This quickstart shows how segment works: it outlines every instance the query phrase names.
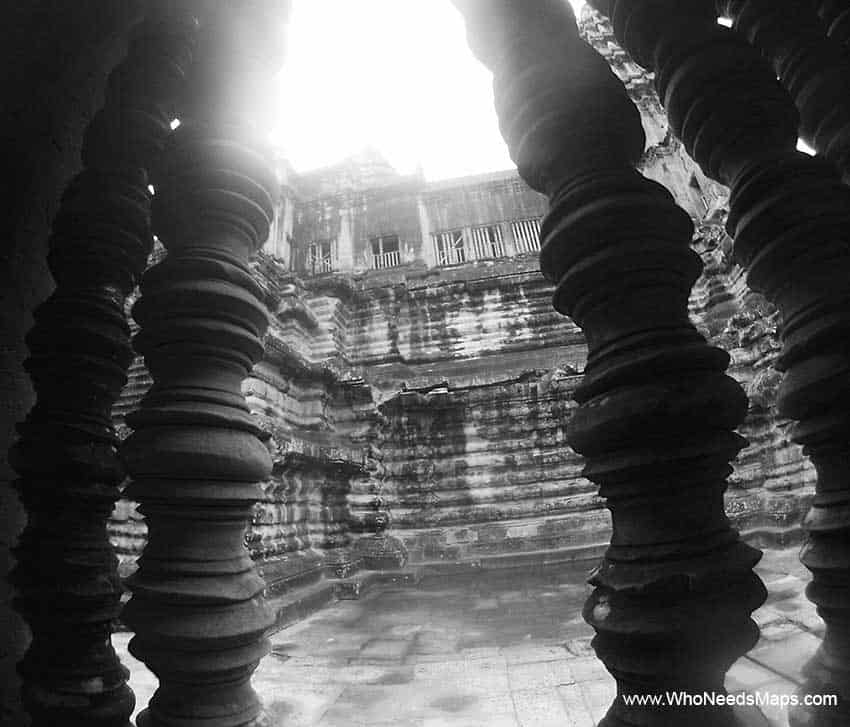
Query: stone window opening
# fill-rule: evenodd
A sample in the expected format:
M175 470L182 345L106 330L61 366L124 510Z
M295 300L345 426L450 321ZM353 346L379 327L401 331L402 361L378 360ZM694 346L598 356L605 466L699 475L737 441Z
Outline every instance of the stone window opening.
M531 218L527 219L513 221L511 224L516 246L517 254L528 253L540 250L540 230L541 218Z
M436 256L438 265L442 266L462 263L467 261L467 254L464 236L463 229L458 229L437 233L433 236L434 240Z
M335 262L335 241L330 239L324 239L315 241L309 245L307 253L307 272L313 274L317 274L334 272L336 267Z
M483 259L505 257L505 251L502 232L500 225L495 224L475 227L470 230L470 235L475 259Z
M437 265L442 266L457 264L479 260L503 257L505 253L502 231L498 223L467 228L462 228L436 233L433 236Z
M264 256L252 264L273 211L267 202L288 191L235 125L210 123L238 102L237 75L247 71L262 98L259 68L250 60L275 58L266 14L182 16L168 28L156 11L111 72L103 109L82 136L82 164L48 234L46 211L77 162L22 147L22 171L45 186L28 185L17 224L28 237L45 232L50 251L19 263L33 305L54 277L58 289L33 317L29 386L16 387L13 413L38 401L11 458L29 521L8 579L20 592L15 603L34 633L20 672L26 705L38 723L131 723L132 694L108 633L118 619L136 632L130 650L156 673L160 689L137 724L196 723L197 727L282 721L292 706L272 692L293 645L317 664L379 661L426 677L418 704L447 721L486 700L507 700L517 721L533 723L557 709L556 722L631 723L656 716L621 699L643 685L656 695L716 688L722 700L725 667L755 643L764 616L752 612L766 596L754 569L758 555L727 521L742 520L759 544L795 542L816 478L807 451L791 447L782 421L765 448L743 453L724 502L728 465L744 441L748 396L764 412L757 433L771 426L778 375L758 381L782 345L770 305L746 288L753 270L780 309L792 310L791 375L807 379L813 402L792 400L805 428L816 426L824 479L816 493L842 484L842 392L835 382L847 360L843 338L849 275L841 229L849 203L841 178L820 159L808 166L789 150L796 127L793 102L747 72L757 65L743 39L712 35L714 16L706 27L668 3L671 25L636 16L632 38L656 60L653 47L691 64L685 84L670 84L670 101L698 109L686 125L704 142L705 132L722 112L729 126L699 146L747 193L735 195L728 237L723 227L725 192L702 181L714 209L699 249L708 275L688 297L688 212L639 174L640 121L623 114L600 145L598 119L563 115L558 100L592 87L600 92L599 109L624 112L623 89L595 78L560 73L559 50L582 50L569 15L541 16L505 2L504 19L468 6L471 44L493 59L497 91L520 89L503 106L541 180L580 143L601 149L595 165L553 170L552 219L564 233L542 262L545 279L533 264L544 201L519 195L498 214L518 254L527 257L469 274L463 267L421 274L402 265L399 235L355 235L358 262L391 270L362 285L359 270L303 284ZM434 629L410 629L409 606L401 622L385 620L390 593L373 634L354 634L352 619L321 615L317 629L275 636L273 671L257 674L274 699L264 716L249 677L270 647L265 638L289 619L339 599L357 598L370 582L419 587L419 577L508 568L504 593L473 582L473 594L451 601L447 588L429 592L426 617ZM812 530L804 561L814 575L811 601L828 621L801 688L807 697L818 695L848 674L847 656L840 650L847 528L840 501L812 511L835 530ZM104 530L110 493L121 492L122 459L150 524L148 554L130 584L136 592L123 614L119 574L104 534L129 540L126 529ZM767 584L795 640L760 650L743 673L775 681L798 637L821 633L821 622L791 620L800 579L775 561ZM347 230L338 239L301 241L286 267L349 266ZM142 275L144 252L155 229L177 254L146 276L130 340L122 297ZM508 681L488 680L479 697L448 688L470 686L450 667L498 650ZM529 686L572 669L565 652L584 660L594 648L607 668L581 662L586 679L528 698ZM321 173L291 198L315 207L317 229L335 229ZM121 461L107 429L123 366L135 417L126 402L115 416L135 430L121 447ZM164 128L132 121L165 108L187 108L186 129L161 149ZM406 263L421 241L410 204L376 210L407 238ZM495 250L488 225L458 231L464 261L478 259L475 230L485 252ZM582 559L605 557L580 624L574 605L586 576ZM367 158L363 175L345 170L338 186L387 184L379 165ZM148 163L158 184L151 228L143 221L144 175L135 171ZM190 28L225 44L228 72L218 87L214 48L197 43ZM89 104L59 117L74 151ZM731 712L662 714L681 724L734 721ZM104 72L113 54L66 56L74 61L70 82L81 68ZM764 513L734 496L781 476L781 487L767 485ZM734 383L721 348L744 352L745 387ZM500 61L518 42L541 39L518 68ZM535 593L516 577L555 565ZM703 64L694 65L678 45L706 42ZM251 553L244 552L251 502L259 497ZM45 554L58 543L57 577L43 578ZM534 134L540 123L569 121L568 134ZM107 251L93 225L112 231L122 254ZM458 210L490 201L481 190L459 198ZM159 97L201 78L186 100ZM348 694L316 716L352 711ZM792 715L792 725L829 720L828 713ZM531 61L541 86L516 84ZM353 208L361 192L328 190ZM619 526L607 556L608 511ZM45 488L74 471L73 488ZM59 87L53 75L33 87L37 93ZM340 660L333 619L350 653ZM550 280L562 281L553 318ZM606 718L598 710L608 694L616 701ZM418 208L419 230L427 229L428 206ZM729 67L708 67L731 50ZM108 37L123 40L129 18ZM731 90L713 107L722 80ZM397 716L380 703L379 720Z
M383 235L370 238L370 242L372 257L372 269L382 269L399 266L401 263L399 236L394 234L392 235Z

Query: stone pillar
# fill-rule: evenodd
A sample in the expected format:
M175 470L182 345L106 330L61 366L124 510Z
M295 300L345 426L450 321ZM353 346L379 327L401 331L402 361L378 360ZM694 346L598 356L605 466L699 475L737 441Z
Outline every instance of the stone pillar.
M800 136L810 145L837 165L846 176L850 171L850 61L839 43L826 36L824 27L811 0L718 0L719 9L734 20L733 26L766 56L782 83L792 96L800 114Z
M572 10L563 0L455 0L466 15L472 49L494 72L495 100L503 132L523 179L550 198L550 210L542 225L541 269L556 284L555 308L575 320L587 336L589 354L583 382L574 395L579 405L568 425L568 442L588 459L584 474L599 485L613 516L612 543L590 581L596 587L583 612L596 631L593 647L617 681L618 696L601 725L732 725L730 708L657 708L625 705L623 695L678 691L723 693L725 670L757 642L758 630L750 615L765 599L765 589L752 571L761 554L741 541L725 517L723 497L730 464L745 441L733 431L745 417L748 402L739 385L725 373L729 355L708 345L688 320L688 294L701 269L700 257L688 247L694 229L687 213L676 205L668 191L634 171L645 145L640 115L606 62L579 38Z
M279 3L258 1L235 4L198 3L200 30L198 53L187 83L188 102L179 127L170 138L158 178L153 206L154 230L168 251L166 259L145 273L133 315L141 329L134 341L155 382L127 423L134 431L122 446L122 455L132 479L127 491L146 517L150 537L130 584L133 594L124 611L124 621L136 632L129 649L159 677L159 687L137 723L145 727L200 725L231 727L263 724L261 705L249 680L268 647L265 632L274 619L263 599L263 585L243 541L252 507L260 494L257 482L267 479L272 462L239 387L260 355L269 315L261 302L262 290L249 271L248 259L268 237L277 178L259 145L249 115L261 97L261 84L277 66L282 38Z
M52 296L34 311L35 325L26 339L31 353L26 363L38 400L19 430L21 437L10 453L10 461L21 477L16 484L29 518L16 552L18 564L11 577L19 592L15 604L30 626L33 641L18 668L23 680L22 698L34 726L127 726L136 701L126 682L128 674L111 646L111 629L119 613L122 588L117 572L117 560L107 537L106 521L118 496L124 473L117 456L117 437L111 421L111 408L122 390L133 355L124 310L125 299L138 282L152 244L147 170L160 153L173 115L172 105L191 55L191 28L170 26L152 18L134 28L126 59L109 74L104 105L86 130L82 152L84 170L73 179L63 196L49 242L48 264L57 286Z
M670 117L671 127L706 173L732 188L727 228L734 238L734 255L748 273L748 285L777 305L781 313L783 349L776 366L786 374L779 390L779 414L797 420L793 439L804 446L818 473L817 492L805 525L811 537L801 556L814 578L807 591L827 625L823 644L805 669L807 680L802 693L837 693L840 706L792 712L792 724L831 726L850 724L850 487L847 480L850 433L850 362L846 342L850 327L850 189L841 183L836 169L826 161L796 152L798 117L791 99L776 81L774 71L736 34L714 22L713 2L700 0L684 8L678 0L666 0L652 4L615 0L609 4L616 34L640 64L656 69L656 81Z

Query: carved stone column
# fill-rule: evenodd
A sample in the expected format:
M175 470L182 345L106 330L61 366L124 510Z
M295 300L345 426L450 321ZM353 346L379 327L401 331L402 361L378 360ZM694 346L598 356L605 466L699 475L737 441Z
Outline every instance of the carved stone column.
M823 645L805 669L808 680L802 693L835 693L840 698L840 706L792 712L793 725L845 725L850 723L850 486L847 479L850 433L850 359L846 344L850 323L850 193L830 163L795 151L798 118L791 100L776 83L774 73L745 42L714 22L711 2L702 2L700 15L672 0L648 4L615 0L611 7L617 36L642 65L656 68L656 80L675 132L705 172L732 188L728 229L734 237L736 259L747 269L750 288L763 293L781 310L783 350L776 367L786 372L779 394L779 413L798 421L793 438L804 446L818 473L817 494L805 524L811 538L801 557L814 576L807 592L827 624Z
M820 153L834 162L845 175L850 171L850 61L839 43L826 36L824 27L811 0L718 0L717 7L734 21L734 27L765 55L779 78L794 100L800 115L800 136Z
M765 599L765 589L752 571L761 554L741 542L725 516L723 498L730 462L745 441L732 430L744 420L748 401L737 383L725 374L729 355L708 345L688 321L688 294L701 269L700 257L689 248L693 227L690 219L663 187L634 171L645 143L639 113L603 59L579 38L570 6L561 0L455 0L466 15L473 52L494 71L495 98L501 129L522 176L532 187L549 195L551 207L542 227L541 269L557 285L554 307L575 320L585 332L590 350L584 380L574 396L580 405L569 423L568 442L588 459L584 474L598 483L612 513L613 537L604 559L590 580L596 589L586 605L584 615L596 631L593 647L618 682L618 696L601 725L731 725L734 719L728 707L656 708L624 705L623 695L676 691L724 693L724 673L759 637L751 614Z
M159 677L159 688L138 721L140 725L236 727L263 723L260 701L250 685L250 676L269 647L264 634L274 619L263 598L263 585L243 541L253 505L261 493L257 483L268 478L272 462L240 389L243 380L262 353L262 336L269 322L260 287L251 274L247 260L266 241L272 216L276 178L259 143L250 117L272 68L276 68L282 44L280 2L250 2L226 4L198 3L200 35L197 58L190 72L186 111L165 152L154 201L154 230L169 252L166 259L145 273L133 315L141 329L133 340L155 381L136 412L126 419L133 432L121 448L132 482L126 494L139 502L149 528L149 540L130 583L133 595L124 611L124 621L136 632L129 649Z
M118 487L124 476L116 452L117 438L111 422L111 408L125 383L132 352L124 309L125 298L135 287L152 245L147 169L160 153L173 113L172 105L191 55L191 29L164 25L153 18L134 29L126 59L108 77L104 105L86 130L82 152L84 170L73 179L63 196L49 242L48 264L57 285L53 295L34 312L35 324L27 339L31 354L26 363L38 400L19 430L21 438L10 453L10 461L21 476L16 484L29 518L15 553L18 563L11 577L19 592L15 602L33 632L30 647L18 667L23 679L22 698L34 726L128 726L135 700L126 683L128 674L111 646L111 629L119 613L122 588L117 572L117 560L107 537L106 521L119 494Z

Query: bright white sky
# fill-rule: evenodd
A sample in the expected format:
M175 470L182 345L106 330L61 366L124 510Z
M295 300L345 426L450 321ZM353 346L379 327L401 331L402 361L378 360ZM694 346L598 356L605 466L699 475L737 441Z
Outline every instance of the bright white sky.
M332 164L369 145L378 149L402 174L412 172L420 163L427 178L432 180L513 167L499 132L493 107L491 74L468 51L462 17L447 0L293 0L286 63L280 75L275 99L277 126L271 136L298 172ZM577 10L585 0L569 0Z

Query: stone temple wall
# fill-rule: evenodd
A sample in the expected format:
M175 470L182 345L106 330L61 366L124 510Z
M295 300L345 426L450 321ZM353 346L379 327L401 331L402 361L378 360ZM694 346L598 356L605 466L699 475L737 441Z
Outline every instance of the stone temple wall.
M381 414L387 419L380 436L384 467L382 493L391 518L391 532L402 540L412 562L450 561L598 545L606 541L607 516L589 483L580 476L581 463L564 443L564 426L572 406L569 394L577 383L586 355L583 337L575 325L556 314L551 305L552 288L537 270L537 260L527 256L506 262L488 262L411 274L390 286L374 286L366 279L352 330L352 363L379 393Z
M564 428L573 408L571 397L584 367L585 345L579 329L551 309L551 287L528 257L441 269L396 271L391 275L329 275L303 280L264 257L255 266L274 314L265 357L244 385L245 396L266 431L275 466L246 541L274 591L309 584L324 576L347 576L359 567L357 539L370 537L369 512L380 511L390 517L389 533L404 545L410 564L465 561L561 551L575 557L595 552L608 541L609 516L594 488L581 474L582 462L566 445ZM732 353L731 373L741 381L751 398L750 414L741 431L751 442L738 459L727 497L729 515L750 538L765 545L796 540L815 475L772 410L778 376L770 367L778 348L775 313L745 286L739 270L729 259L721 213L702 225L694 242L707 264L691 298L693 319L704 334ZM143 524L129 503L120 503L110 527L128 569L144 542ZM145 387L144 369L138 361L119 410L126 410Z
M580 376L557 369L550 371L531 370L517 376L484 384L454 387L444 386L400 392L381 407L389 420L384 455L387 478L388 501L394 533L402 539L413 562L473 560L481 558L539 551L577 550L605 543L608 523L594 486L581 476L581 461L566 447L564 427L572 406L569 396Z
M244 394L263 427L275 465L245 540L274 594L298 592L324 578L345 578L361 569L400 564L404 553L409 564L589 556L600 551L611 535L608 513L564 437L586 356L584 338L573 322L556 314L551 305L552 287L539 272L535 253L520 254L507 243L504 257L440 266L425 243L430 229L497 223L509 232L511 219L523 219L542 209L542 198L524 187L514 172L427 184L421 178L401 177L371 154L335 169L287 179L286 205L292 205L293 238L284 258L262 253L253 266L271 315L265 356L245 383ZM693 322L709 339L731 353L731 371L750 396L750 413L740 432L751 442L736 460L727 495L727 512L749 539L761 545L795 542L813 489L814 472L773 410L779 376L771 367L778 349L776 313L746 286L723 229L726 190L706 179L669 133L650 79L617 48L609 29L587 14L583 32L606 56L642 110L648 139L641 170L665 184L696 221L694 245L706 264L690 300ZM144 543L144 524L131 503L119 502L110 529L127 573ZM368 270L369 235L397 232L419 246L406 249L398 266ZM334 237L337 272L307 274L303 265L311 241ZM151 382L139 360L115 414L119 425Z

